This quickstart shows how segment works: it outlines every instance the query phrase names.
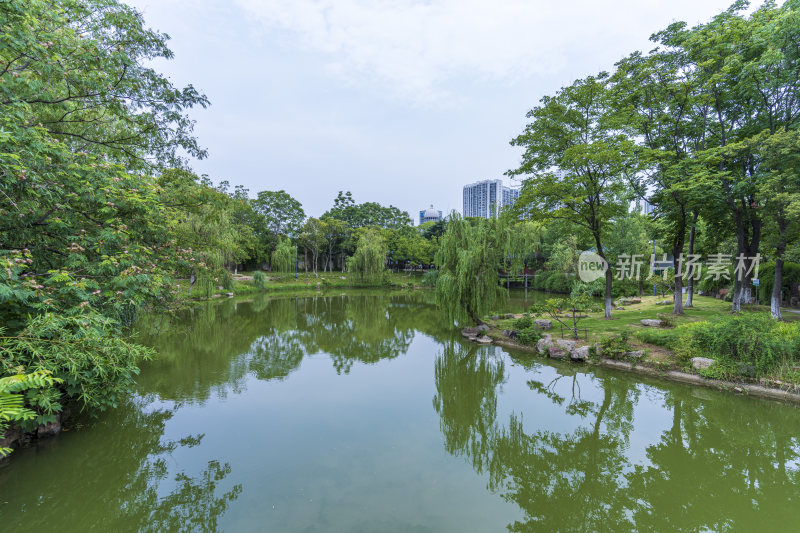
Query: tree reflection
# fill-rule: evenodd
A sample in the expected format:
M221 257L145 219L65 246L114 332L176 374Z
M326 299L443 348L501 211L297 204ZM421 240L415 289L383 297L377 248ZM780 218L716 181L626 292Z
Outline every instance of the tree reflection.
M2 497L9 503L3 507L3 530L57 529L50 517L57 516L73 530L122 531L217 531L219 520L243 489L239 484L224 491L220 487L232 470L229 464L212 460L197 474L182 470L174 471L174 455L178 450L199 445L204 435L190 435L175 441L162 440L166 425L174 412L168 409L149 410L143 398L133 398L103 419L93 422L105 431L103 447L92 446L92 456L87 458L80 447L84 440L94 438L89 431L73 434L77 445L66 447L56 439L43 441L41 446L21 451L13 467L3 473L2 486L16 488ZM21 479L41 471L37 484ZM60 445L58 459L48 448Z
M674 531L783 529L800 519L800 432L796 411L783 406L713 393L711 399L696 396L710 393L677 386L666 390L649 387L617 374L584 372L568 366L540 367L547 379L527 381L534 395L534 413L513 413L506 424L497 418L498 393L504 380L502 360L490 357L485 349L447 345L437 360L434 405L448 453L465 457L478 473L488 473L488 488L519 507L525 517L508 525L510 531ZM636 432L640 441L654 422L667 428L645 447L646 458L631 454L631 437ZM643 391L647 391L646 405L660 406L671 415L664 420L636 419L634 413ZM557 405L571 431L555 431L537 417L539 411Z
M205 401L211 394L222 395L243 390L246 376L252 375L261 380L284 379L299 367L304 357L322 352L328 354L337 373L348 373L354 364L372 364L404 354L418 331L439 337L452 337L452 332L428 295L416 293L354 292L346 295L303 297L260 297L248 302L227 300L199 305L177 317L151 317L140 324L143 341L157 348L160 356L149 364L140 381L141 391L155 393L162 398L183 401Z

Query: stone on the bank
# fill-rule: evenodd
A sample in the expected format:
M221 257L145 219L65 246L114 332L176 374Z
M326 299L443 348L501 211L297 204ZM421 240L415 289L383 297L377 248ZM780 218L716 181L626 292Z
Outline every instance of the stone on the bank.
M661 320L657 319L642 319L641 322L642 325L648 327L660 327L662 324Z
M498 315L494 315L490 318L495 321L500 320L500 316Z
M489 326L485 324L481 324L476 328L478 332L484 332L489 330L490 328Z
M491 344L493 340L489 337L484 335L476 338L476 342L480 343L481 344Z
M715 361L714 359L702 357L695 357L691 359L692 367L696 370L700 370L709 368Z
M518 336L518 332L515 330L502 330L502 335L506 337L512 338L516 338Z
M567 350L568 352L573 350L574 349L576 344L575 341L562 339L560 339L555 341L555 344L561 348Z
M461 330L461 333L463 337L470 339L477 337L477 336L479 332L476 328L472 327L468 327Z
M36 431L38 437L47 437L57 435L62 428L59 420L45 424L39 425Z
M544 330L553 328L552 327L552 322L551 320L541 319L536 319L534 322L536 326Z
M559 346L551 344L548 348L548 357L554 359L562 359L566 358L569 354L569 350L567 350Z
M630 360L635 360L637 361L641 359L645 356L645 352L642 350L637 350L635 351L631 351L626 353L625 356Z
M544 334L542 338L538 340L537 345L537 350L542 354L548 353L549 347L553 345L552 336L548 334Z
M570 353L570 359L574 361L584 361L588 360L589 356L590 346L583 346L578 348L573 349Z

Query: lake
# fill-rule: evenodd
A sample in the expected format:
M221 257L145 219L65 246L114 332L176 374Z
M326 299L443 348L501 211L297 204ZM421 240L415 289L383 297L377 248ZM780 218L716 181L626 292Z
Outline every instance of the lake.
M493 346L466 343L435 307L430 293L347 291L304 297L278 296L204 303L176 318L148 317L141 324L140 340L157 348L161 356L143 366L136 393L122 406L95 419L78 417L74 429L15 452L0 468L0 530L115 531L448 532L533 531L747 531L792 530L800 524L800 411L794 406L568 363L557 363ZM542 296L516 292L507 305L519 311Z

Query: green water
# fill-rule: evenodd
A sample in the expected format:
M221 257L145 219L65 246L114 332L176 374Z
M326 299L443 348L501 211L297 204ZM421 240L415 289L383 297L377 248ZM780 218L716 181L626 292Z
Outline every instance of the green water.
M162 356L142 369L137 395L117 410L17 453L0 468L0 531L213 531L348 532L637 531L791 531L800 525L800 412L796 407L702 389L643 380L626 374L551 363L491 346L482 347L462 342L424 294L351 293L302 298L287 297L211 303L169 323L152 317L143 327Z

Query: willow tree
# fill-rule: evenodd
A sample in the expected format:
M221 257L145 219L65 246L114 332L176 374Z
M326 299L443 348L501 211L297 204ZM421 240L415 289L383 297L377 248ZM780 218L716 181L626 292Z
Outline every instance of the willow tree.
M602 239L607 227L614 219L625 215L629 204L626 178L634 173L633 143L611 125L607 73L575 81L571 86L559 90L555 96L542 98L540 105L526 115L532 120L521 135L512 140L511 144L525 148L520 167L508 173L525 177L521 195L514 209L524 217L542 221L562 219L574 226L584 228L593 237L597 254L607 261ZM611 319L613 271L609 267L605 274L605 318Z
M480 316L485 316L503 293L498 283L498 270L504 266L504 257L501 239L505 230L505 222L501 219L476 219L466 220L456 216L450 222L440 242L440 246L435 256L435 263L439 271L436 286L436 297L437 305L444 310L450 320L461 321L467 318L480 323Z
M272 270L279 272L291 272L296 256L296 249L289 239L281 239L272 254L271 261Z
M361 229L357 242L355 253L348 259L347 263L349 271L359 276L361 281L370 280L376 280L380 278L385 270L386 259L388 251L386 240L382 232L378 228Z

